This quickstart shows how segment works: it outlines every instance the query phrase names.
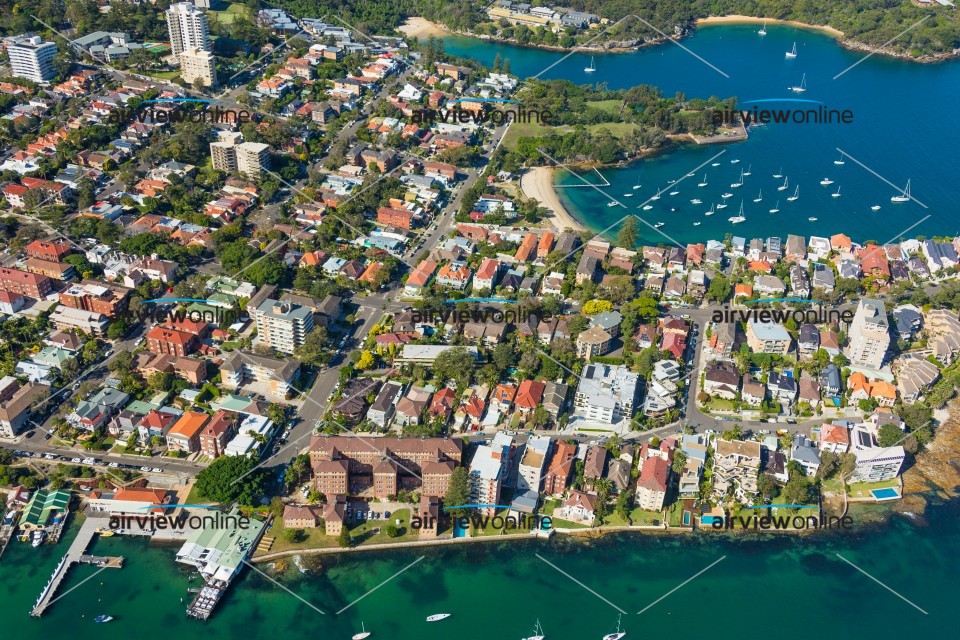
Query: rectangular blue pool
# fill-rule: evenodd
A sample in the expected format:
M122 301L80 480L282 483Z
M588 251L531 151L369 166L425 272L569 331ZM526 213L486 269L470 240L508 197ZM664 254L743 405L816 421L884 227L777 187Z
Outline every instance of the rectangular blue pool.
M878 500L886 500L899 498L900 496L899 492L893 488L884 488L878 489L871 490L871 494Z

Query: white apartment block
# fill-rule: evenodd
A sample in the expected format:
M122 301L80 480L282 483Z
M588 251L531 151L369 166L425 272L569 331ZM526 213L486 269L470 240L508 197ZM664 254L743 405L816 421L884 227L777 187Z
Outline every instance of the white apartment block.
M182 52L179 57L181 65L181 79L186 83L192 85L196 80L200 80L204 86L213 86L217 84L217 75L214 56L212 52L200 49L191 48Z
M266 345L279 352L292 354L295 348L303 344L306 337L314 328L313 312L310 308L274 300L265 300L254 312L257 329L257 343Z
M260 177L262 172L270 167L270 146L264 143L244 142L236 147L237 165L238 171L245 174L250 178L255 179Z
M542 478L552 440L546 436L531 436L527 443L519 465L518 490L530 490L540 493Z
M734 494L739 500L748 504L758 491L758 479L761 463L761 446L759 442L751 441L729 441L717 439L715 443L715 461L713 473L713 486L715 494L721 497L725 495L730 487L734 487Z
M195 7L191 2L181 2L171 5L166 14L172 50L173 55L178 56L186 50L193 49L210 50L207 18L205 12Z
M508 473L507 465L513 440L511 436L499 431L495 436L491 445L481 445L476 452L470 466L470 495L472 504L498 505L504 476ZM486 515L494 515L496 509L492 507L484 507L479 510Z
M52 42L43 42L42 37L25 35L5 39L4 42L13 77L25 78L37 83L44 83L52 80L55 75L53 60L57 52L57 46Z
M884 305L881 301L864 298L859 301L857 309L848 331L849 343L847 355L852 364L872 369L881 369L890 340L888 319Z
M611 365L591 364L584 368L575 397L576 413L588 420L609 424L613 424L623 419L632 419L638 391L638 374L630 372L627 367Z
M849 480L850 483L867 482L879 482L894 479L898 474L905 458L905 451L902 446L880 447L872 430L866 425L856 425L851 432L851 448L857 459L857 465Z
M270 167L270 150L269 145L262 143L244 142L242 134L238 132L221 132L219 140L210 144L211 158L214 169L229 172L241 172L252 178L259 178L262 172Z
M243 142L243 137L240 132L226 131L220 131L218 140L210 144L211 159L213 168L217 170L232 173L238 171L237 163L236 146Z

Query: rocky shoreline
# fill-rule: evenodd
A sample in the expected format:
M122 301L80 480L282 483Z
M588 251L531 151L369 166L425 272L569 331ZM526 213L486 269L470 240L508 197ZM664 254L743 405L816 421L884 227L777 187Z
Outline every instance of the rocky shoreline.
M894 505L894 511L914 517L922 517L928 507L960 497L960 398L956 398L948 404L949 417L936 429L933 441L916 457L915 464L903 474L903 499Z

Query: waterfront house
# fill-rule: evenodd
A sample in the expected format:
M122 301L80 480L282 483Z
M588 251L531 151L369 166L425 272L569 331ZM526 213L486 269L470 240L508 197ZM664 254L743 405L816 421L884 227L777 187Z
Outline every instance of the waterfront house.
M722 440L716 441L713 487L716 495L724 497L730 489L740 501L749 504L748 500L752 500L756 495L758 490L757 478L761 463L761 443L752 441Z
M798 435L794 439L791 445L790 460L798 462L804 469L808 476L815 476L820 465L820 453L815 444L803 435Z
M574 522L591 526L594 524L597 496L575 490L570 492L569 496L555 512L560 518Z

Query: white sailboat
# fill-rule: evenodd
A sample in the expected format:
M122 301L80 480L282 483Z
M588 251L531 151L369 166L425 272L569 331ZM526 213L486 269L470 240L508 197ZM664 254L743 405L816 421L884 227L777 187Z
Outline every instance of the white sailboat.
M838 188L836 192L830 195L834 198L839 198L841 195L840 191L840 187L838 184Z
M734 159L729 162L732 164L736 164L740 163L740 160L738 159Z
M783 185L780 186L776 189L779 191L785 191L788 187L788 177L786 177L785 176Z
M645 205L641 208L645 211L650 210L653 208L652 205L646 204L648 205Z
M740 177L737 182L733 183L731 183L730 187L733 188L738 188L742 186L743 184L743 180L744 174L742 170L741 171Z
M523 640L545 640L546 637L543 633L542 628L537 618L534 629L534 635L532 635L522 639Z
M742 200L739 212L737 216L733 216L728 219L731 223L736 224L744 222L746 219L744 215L743 206L743 202Z
M748 176L752 175L752 165L751 163L748 167L747 171L743 172L742 176Z
M708 216L710 216L714 214L715 212L715 205L712 204L710 210L703 215Z
M721 203L716 206L717 209L722 209L727 207L728 205L725 203Z
M772 213L778 213L779 211L779 200L778 200L774 208L770 209L769 212Z
M434 622L442 620L448 618L453 614L445 613L438 614L434 614L427 617L426 620L428 622Z
M786 52L785 57L788 58L793 58L797 57L797 53L796 44L794 41L793 46L791 51Z
M797 186L794 195L791 196L786 199L791 202L792 202L798 199L799 195L799 186Z
M910 191L910 179L908 179L906 186L901 195L891 197L891 202L896 203L900 203L907 202L911 200Z
M879 205L875 205L871 206L871 208L872 211L877 211L881 209L881 206Z
M790 90L796 93L802 93L806 91L806 77L804 73L802 76L801 84L789 87L789 91Z
M695 198L690 201L693 204L701 204L702 202L702 200Z
M610 207L618 206L619 203L615 201L608 203L607 206Z
M782 165L781 167L778 172L778 173L772 175L772 177L778 179L782 177L783 177L782 170Z
M833 181L826 177L820 181L820 184L824 186L828 186L834 183L833 182Z
M585 73L591 73L596 71L596 68L594 64L594 59L595 58L591 57L591 61L589 66L584 68Z
M758 197L753 200L756 203L758 203L762 201L762 189L761 189L758 195Z
M679 192L678 190L675 190L670 192L669 193L670 196L675 196L679 194Z
M766 26L766 22L764 22L763 27L758 31L758 35L763 36L767 35Z
M631 192L629 193L627 193L623 194L623 197L632 197L635 195Z
M707 177L706 173L705 175L704 173L703 181L700 183L698 183L698 187L704 187L708 186Z
M639 180L640 180L638 176L637 184L632 187L633 190L637 190L641 188L642 185L640 184Z
M815 217L808 217L808 221L815 222L819 219Z
M714 163L711 163L711 166L716 167L720 165L719 161Z
M841 153L840 159L834 161L834 164L837 165L841 165L841 166L845 164L845 162L843 159L843 154Z
M361 633L354 634L350 640L363 640L371 636L373 632L366 632L365 629L364 622L361 623L362 629Z
M697 221L698 222L693 222L693 226L700 226L701 224L701 222Z
M733 194L731 193L725 193L720 196L724 199L727 199L733 196Z
M616 632L610 633L603 636L602 640L619 640L627 635L626 632L620 631L621 617L622 616L618 616L617 628Z
M658 187L657 193L649 199L654 200L659 200L661 196L662 191Z
M659 229L661 227L665 225L665 223L661 221L658 221L654 226L655 229Z

